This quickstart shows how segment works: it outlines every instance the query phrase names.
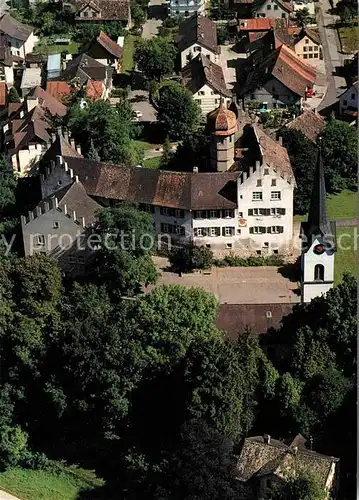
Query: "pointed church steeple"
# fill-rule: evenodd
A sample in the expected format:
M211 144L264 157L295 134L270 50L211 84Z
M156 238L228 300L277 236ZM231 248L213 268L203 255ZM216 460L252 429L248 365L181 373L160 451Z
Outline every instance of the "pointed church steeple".
M308 217L307 230L307 236L320 233L323 235L328 231L330 225L328 220L325 183L323 163L320 144L318 149L316 170L314 180L312 193Z

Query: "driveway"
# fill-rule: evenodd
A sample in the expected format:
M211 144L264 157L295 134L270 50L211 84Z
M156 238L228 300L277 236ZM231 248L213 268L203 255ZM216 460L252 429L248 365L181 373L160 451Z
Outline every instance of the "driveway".
M155 110L149 101L149 96L148 91L142 90L134 90L129 93L128 101L130 101L133 111L140 111L143 115L139 118L139 122L153 122L157 121L157 114ZM110 104L115 105L121 100L118 98L110 98Z
M183 274L180 278L178 274L160 270L167 267L167 259L156 257L154 260L161 273L160 277L157 284L160 285L178 284L188 287L199 287L216 295L221 304L248 304L281 303L296 303L300 302L300 297L295 292L298 288L298 283L291 281L279 272L279 268L274 266L262 267L246 267L212 268L210 274L199 273ZM150 291L157 285L153 285L146 288L146 292Z
M339 45L337 30L332 27L339 18L337 16L330 14L331 6L329 0L322 0L317 4L319 5L318 22L318 26L323 49L323 54L325 63L327 79L327 91L325 96L318 108L318 110L322 110L335 104L340 94L345 90L346 86L345 79L336 75L336 68L343 66L343 56L340 54L338 49Z
M148 7L148 17L142 28L142 38L146 39L150 39L158 35L158 29L162 24L167 15L167 4L162 0L150 0Z
M240 67L246 60L246 55L243 53L238 53L233 50L234 45L221 45L220 48L221 52L220 55L219 62L222 67L226 84L229 90L232 90L236 83L237 79L236 73Z

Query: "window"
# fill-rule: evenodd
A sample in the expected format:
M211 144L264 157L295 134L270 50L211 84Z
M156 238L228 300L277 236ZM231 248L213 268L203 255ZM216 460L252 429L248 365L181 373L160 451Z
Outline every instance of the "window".
M284 13L283 12L281 16L284 20L286 18L286 14Z
M264 234L266 233L266 229L265 227L257 226L253 226L255 227L250 227L249 230L250 234Z
M229 227L225 227L224 230L224 236L229 237L227 236L232 236L233 234L233 229L235 228Z
M179 218L183 218L184 216L184 211L180 209L176 209L175 212L175 216Z
M200 237L204 236L203 232L203 228L195 228L194 231L194 236L196 237Z
M211 237L220 236L220 228L215 227L211 227L210 230L210 235Z
M257 250L256 253L257 255L261 255L262 251L261 253L261 250Z
M218 218L218 211L216 210L211 210L210 213L210 217L211 219Z
M273 252L273 254L278 255L278 249L274 249Z
M237 234L240 235L241 233L241 229L237 229Z
M45 236L42 234L38 234L37 237L37 245L41 245L41 246L45 245Z
M279 234L284 232L284 230L283 226L271 226L267 228L267 233L274 234Z
M316 51L320 50L319 49L318 46L313 46L313 50Z
M272 179L271 184L272 187L276 186L276 179Z
M238 216L239 218L243 217L243 212L238 212Z
M264 171L264 175L269 175L269 169L265 168Z
M201 104L201 100L199 99L195 99L195 103L196 101L200 106Z
M317 264L314 269L314 280L317 281L324 281L324 266L321 264Z
M252 200L255 201L261 201L262 199L262 192L253 192L252 195Z
M262 187L262 181L263 180L259 179L257 181L257 187Z
M233 210L225 210L224 213L224 217L227 218L233 218L234 216Z
M307 37L305 40L306 45L307 44L309 43L309 39Z
M206 248L210 249L211 247L211 245L210 244L206 244Z
M215 92L211 91L211 95L214 95L214 93Z
M271 10L271 5L269 5L271 4L267 5L267 10Z
M343 105L347 105L347 100L343 100Z
M167 207L160 207L160 211L161 215L169 216L167 215L169 215L169 211Z
M161 232L164 233L169 233L169 225L167 224L161 223Z
M75 264L76 262L76 257L74 256L70 256L69 259L69 263L71 264Z
M232 249L232 243L226 243L226 249Z
M304 53L305 52L307 51L307 47L305 45L303 48Z
M196 216L193 218L198 219L203 219L204 217L203 212L201 211L195 211L194 215Z
M280 200L281 198L281 192L279 191L271 191L271 200Z
M351 95L351 100L354 100L355 99L355 95L353 92Z
M203 96L204 94L205 96L205 92L203 91L199 91L198 94Z
M84 256L78 256L78 263L80 264L84 264L85 262L85 260Z
M58 229L60 225L61 224L57 221L54 221L53 223L53 227L54 229Z
M318 58L319 57L318 53L314 53L313 56L313 58Z
M303 56L304 59L307 59L308 57L307 53L306 55L305 53Z
M313 47L311 46L309 46L308 49L310 52L313 51Z
M278 5L275 4L274 6L274 10L278 10Z
M308 54L309 59L310 58L313 58L313 54Z

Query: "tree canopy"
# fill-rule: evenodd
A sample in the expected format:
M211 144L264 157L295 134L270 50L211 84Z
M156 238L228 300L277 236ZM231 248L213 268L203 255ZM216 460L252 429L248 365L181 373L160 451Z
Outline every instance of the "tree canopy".
M134 57L140 71L142 71L149 80L154 80L161 81L165 76L169 76L173 73L175 66L175 62L177 53L175 45L168 38L158 37L150 39L142 39L137 46Z

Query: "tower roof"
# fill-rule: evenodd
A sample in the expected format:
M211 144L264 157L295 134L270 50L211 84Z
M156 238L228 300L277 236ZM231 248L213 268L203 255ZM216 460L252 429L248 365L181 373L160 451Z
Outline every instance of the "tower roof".
M209 132L219 136L224 136L233 134L237 132L238 130L237 118L234 112L226 108L223 103L222 98L219 107L214 110L207 115L207 126Z
M335 248L335 222L329 220L327 210L326 193L324 171L320 145L318 150L316 170L314 179L311 199L308 217L308 222L303 224L303 229L309 242L316 236L321 236L328 240L328 243L332 242Z

